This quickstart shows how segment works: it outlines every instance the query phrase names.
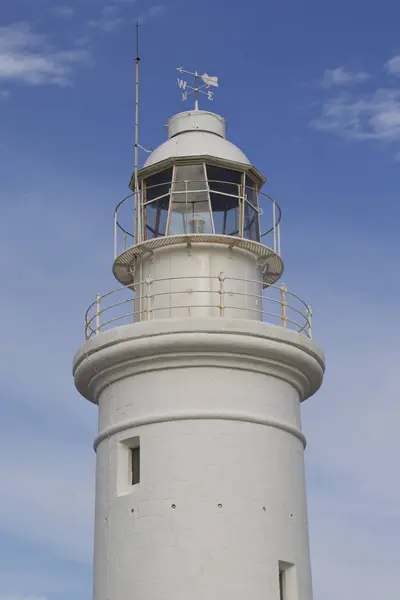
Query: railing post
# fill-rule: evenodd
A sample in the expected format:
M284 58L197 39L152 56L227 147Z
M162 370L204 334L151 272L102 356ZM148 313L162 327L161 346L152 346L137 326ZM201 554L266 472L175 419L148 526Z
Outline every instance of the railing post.
M312 338L312 310L310 306L307 306L308 325L308 336L311 340Z
M286 301L286 295L287 289L283 283L280 288L281 292L281 299L282 313L281 317L282 327L286 328L287 327L287 323L286 306L287 306Z
M126 250L127 244L127 238L126 231L124 231L124 250Z
M98 292L96 295L96 336L100 331L100 308L101 296Z
M152 307L151 306L151 290L152 280L149 276L146 280L146 306L147 320L151 320Z
M188 183L189 182L185 181L185 234L191 233L193 233L188 231L189 216L188 213Z
M218 277L219 281L219 292L218 290L219 296L219 304L220 316L224 316L224 283L225 277L223 272L220 272Z

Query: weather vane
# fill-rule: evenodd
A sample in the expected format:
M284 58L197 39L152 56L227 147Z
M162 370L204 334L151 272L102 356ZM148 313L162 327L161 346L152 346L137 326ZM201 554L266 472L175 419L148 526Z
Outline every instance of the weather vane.
M190 86L184 79L177 78L177 80L179 87L182 91L182 101L186 101L190 95L194 94L195 98L195 111L199 108L198 104L199 94L204 94L212 102L214 98L214 92L209 90L210 87L218 87L218 77L209 75L205 73L202 75L196 71L195 73L184 70L183 67L178 67L177 71L182 74L193 76L195 80L194 87Z

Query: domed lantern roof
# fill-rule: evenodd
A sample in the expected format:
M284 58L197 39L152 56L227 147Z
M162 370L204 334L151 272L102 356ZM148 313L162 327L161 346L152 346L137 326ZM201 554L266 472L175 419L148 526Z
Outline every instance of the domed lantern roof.
M198 110L179 113L168 120L168 139L150 154L144 165L144 169L170 159L198 156L207 156L232 163L237 163L247 166L251 166L250 161L242 151L226 139L226 121L220 116L211 112Z

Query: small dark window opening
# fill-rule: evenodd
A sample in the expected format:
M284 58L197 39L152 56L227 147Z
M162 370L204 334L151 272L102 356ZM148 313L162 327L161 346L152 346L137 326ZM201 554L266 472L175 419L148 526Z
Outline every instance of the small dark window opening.
M285 580L285 575L284 571L280 570L279 571L279 600L286 600L285 592L284 588Z
M137 485L140 481L140 446L131 449L131 481L132 485Z

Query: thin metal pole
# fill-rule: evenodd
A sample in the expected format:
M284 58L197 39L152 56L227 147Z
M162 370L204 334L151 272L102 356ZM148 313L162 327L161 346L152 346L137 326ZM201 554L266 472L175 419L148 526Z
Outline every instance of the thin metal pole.
M136 280L137 266L137 262L138 258L134 256L134 266L133 283L131 288L133 292L133 322L135 323L137 319L137 285L135 285ZM141 289L141 285L139 288L139 295L140 297Z
M150 277L149 276L146 280L146 306L147 320L151 320L151 316L150 315L152 311L151 304L151 287L152 281Z
M282 314L281 319L282 323L282 327L286 328L287 326L286 304L286 294L287 290L284 284L282 284L280 288L281 292L281 298Z
M184 233L186 234L191 233L193 232L189 232L188 227L188 216L189 218L188 211L188 183L189 182L185 181L185 214Z
M100 331L100 306L101 296L98 292L96 295L96 333L97 335Z
M195 110L198 110L199 108L199 102L198 98L199 98L198 79L198 73L196 69L195 76Z
M136 25L136 83L135 87L136 91L135 110L135 141L134 164L135 171L134 174L135 198L135 215L134 232L135 234L134 243L139 243L139 214L140 210L139 195L138 170L139 170L139 65L140 61L139 52L139 21Z

